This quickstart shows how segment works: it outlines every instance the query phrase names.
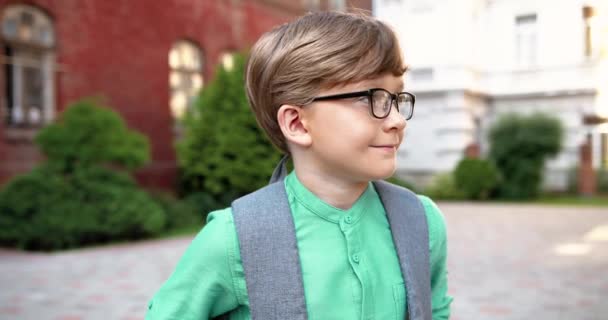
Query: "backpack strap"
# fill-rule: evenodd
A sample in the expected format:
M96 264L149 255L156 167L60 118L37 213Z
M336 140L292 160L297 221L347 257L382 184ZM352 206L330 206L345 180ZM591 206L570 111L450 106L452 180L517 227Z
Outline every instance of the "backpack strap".
M256 320L281 320L286 319L303 320L307 319L305 297L294 223L284 184L281 180L236 200L232 204L232 212L237 233L249 300L251 319Z
M428 225L424 208L421 202L414 193L404 188L382 181L375 181L374 185L381 199L385 209L391 230L406 288L408 308L407 317L413 320L432 320L430 278L429 241Z

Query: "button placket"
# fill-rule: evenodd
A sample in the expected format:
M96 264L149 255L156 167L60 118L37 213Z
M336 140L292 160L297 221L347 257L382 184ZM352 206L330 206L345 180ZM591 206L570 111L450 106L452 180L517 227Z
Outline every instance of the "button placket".
M357 233L358 228L351 226L354 228L350 228L344 232L346 242L350 261L353 268L357 268L362 259L361 252L361 247L358 234ZM344 218L346 224L347 217Z
M370 288L367 287L366 281L367 277L365 273L365 267L362 263L361 242L361 229L352 223L353 219L350 224L347 224L347 215L343 219L344 226L348 226L344 233L347 246L348 261L358 281L360 291L358 291L355 300L361 303L361 315L362 319L368 317L367 313L369 312L365 305L369 299L366 298L369 293Z

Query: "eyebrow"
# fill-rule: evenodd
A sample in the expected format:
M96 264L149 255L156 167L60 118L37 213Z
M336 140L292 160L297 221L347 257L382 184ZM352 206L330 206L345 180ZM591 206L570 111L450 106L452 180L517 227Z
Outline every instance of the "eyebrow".
M403 82L401 82L399 86L396 88L398 88L398 92L403 92L405 89L405 83Z

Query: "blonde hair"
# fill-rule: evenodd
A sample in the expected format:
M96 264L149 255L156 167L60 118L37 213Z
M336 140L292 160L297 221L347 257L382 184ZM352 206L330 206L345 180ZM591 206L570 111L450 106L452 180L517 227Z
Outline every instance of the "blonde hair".
M403 75L407 68L404 63L398 41L394 33L387 25L376 19L361 13L319 12L308 14L292 22L279 26L263 35L252 48L247 65L246 76L246 88L249 102L258 122L273 143L283 152L289 153L288 147L277 121L277 112L281 105L286 104L301 106L310 103L319 90L372 78L388 73L398 76Z

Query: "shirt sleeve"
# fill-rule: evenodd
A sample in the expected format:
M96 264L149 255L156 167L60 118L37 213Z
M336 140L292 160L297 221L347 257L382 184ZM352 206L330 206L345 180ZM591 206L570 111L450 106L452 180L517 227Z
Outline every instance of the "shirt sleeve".
M430 198L423 196L419 196L423 204L427 217L429 231L430 263L432 316L433 320L440 320L449 319L451 311L451 304L453 297L449 296L447 292L448 288L447 279L447 233L445 220L443 215L437 206Z
M223 210L213 212L208 215L207 224L197 235L184 253L170 277L162 286L149 303L145 320L164 320L179 319L194 320L209 319L234 309L238 306L229 258L231 246L236 236L231 217L231 210L228 208Z

